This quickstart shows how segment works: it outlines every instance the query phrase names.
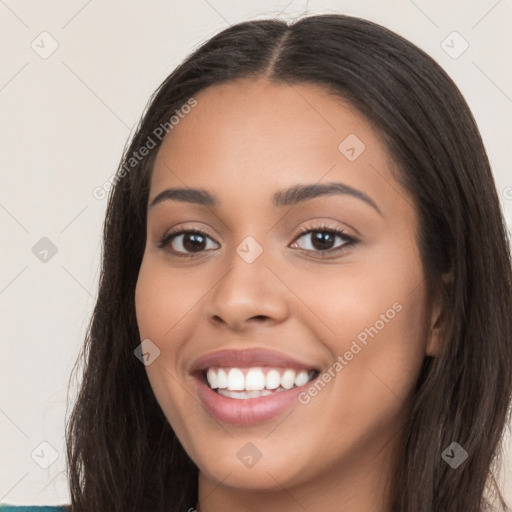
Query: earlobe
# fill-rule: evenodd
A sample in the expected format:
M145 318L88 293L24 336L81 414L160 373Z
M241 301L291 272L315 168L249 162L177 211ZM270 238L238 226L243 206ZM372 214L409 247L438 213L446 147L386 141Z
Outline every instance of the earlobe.
M452 286L453 280L453 274L451 271L441 275L441 280L431 302L428 341L425 352L427 356L436 357L443 351L447 324L447 318L448 314L447 309L449 297L449 292Z

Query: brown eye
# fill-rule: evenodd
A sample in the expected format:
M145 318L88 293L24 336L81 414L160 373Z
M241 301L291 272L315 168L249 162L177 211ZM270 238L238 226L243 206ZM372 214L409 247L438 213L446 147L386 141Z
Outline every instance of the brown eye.
M177 254L186 256L202 252L206 249L216 248L208 245L208 241L214 241L207 234L197 230L180 230L182 231L168 233L159 243L159 248L170 247L169 251Z
M307 243L303 246L299 246L299 248L310 251L317 252L337 251L347 246L355 245L356 241L353 237L348 236L345 232L337 228L317 227L318 228L308 229L308 228L299 235L296 240L304 239Z

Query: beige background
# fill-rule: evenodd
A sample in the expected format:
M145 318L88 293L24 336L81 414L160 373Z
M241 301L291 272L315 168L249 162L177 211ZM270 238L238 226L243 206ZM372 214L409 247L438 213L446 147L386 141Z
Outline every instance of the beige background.
M512 0L450 1L437 0L355 1L250 1L207 0L171 1L84 0L35 2L0 0L0 131L2 168L0 174L0 234L3 257L0 269L0 305L2 332L0 368L0 502L43 504L68 502L63 438L68 378L81 344L97 290L101 234L106 201L93 198L92 189L103 184L115 170L125 142L152 92L174 67L201 42L228 25L252 18L279 17L290 20L306 12L336 12L362 16L387 26L421 47L442 65L462 90L479 124L492 164L509 229L512 225L512 193L511 152L512 72L507 54L512 46ZM502 478L507 501L512 505L512 453L509 439ZM44 264L31 250L43 236L51 240L58 252ZM451 57L441 45L454 30L470 45L457 59L453 52L462 49L463 40L456 35ZM36 463L51 462L46 469Z

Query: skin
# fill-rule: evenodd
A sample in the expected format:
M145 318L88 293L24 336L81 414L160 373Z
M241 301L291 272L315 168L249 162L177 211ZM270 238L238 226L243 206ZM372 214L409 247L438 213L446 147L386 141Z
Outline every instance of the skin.
M278 85L261 78L212 86L196 96L198 104L166 136L157 156L150 186L149 203L165 188L176 186L206 189L220 198L220 206L208 207L168 199L148 209L147 242L136 289L136 311L141 340L149 337L162 353L146 370L156 399L187 452L199 468L199 499L195 508L201 512L243 511L391 511L385 485L394 467L402 423L410 410L412 393L424 356L437 354L443 313L436 295L429 300L417 242L418 218L414 201L393 177L389 154L375 129L352 106L317 85ZM402 308L307 405L297 404L275 418L245 427L218 422L202 407L187 368L196 357L219 349L268 348L299 358L327 372L363 330L373 325L397 302ZM381 213L362 200L345 194L324 195L295 206L274 207L271 198L275 191L299 184L319 183L340 182L364 192L374 201ZM325 223L359 240L355 246L334 251L345 242L336 235L329 257L322 257L310 234L296 235L302 227L314 228ZM157 243L170 228L182 226L208 232L207 246L195 254L179 235L163 249ZM350 134L356 134L367 148L355 161L349 161L337 147ZM264 251L251 265L239 256L235 249L247 236L251 235ZM263 454L254 466L247 468L235 455L249 441ZM176 257L171 251L188 252L194 257Z

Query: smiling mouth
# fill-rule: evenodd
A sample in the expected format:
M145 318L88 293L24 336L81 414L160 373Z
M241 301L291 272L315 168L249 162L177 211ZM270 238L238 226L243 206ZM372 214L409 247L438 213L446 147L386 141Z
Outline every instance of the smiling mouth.
M284 392L307 384L318 376L320 372L315 369L297 369L274 367L255 367L251 368L223 367L211 367L202 372L202 380L211 390L224 397L243 400L268 396L280 392Z

